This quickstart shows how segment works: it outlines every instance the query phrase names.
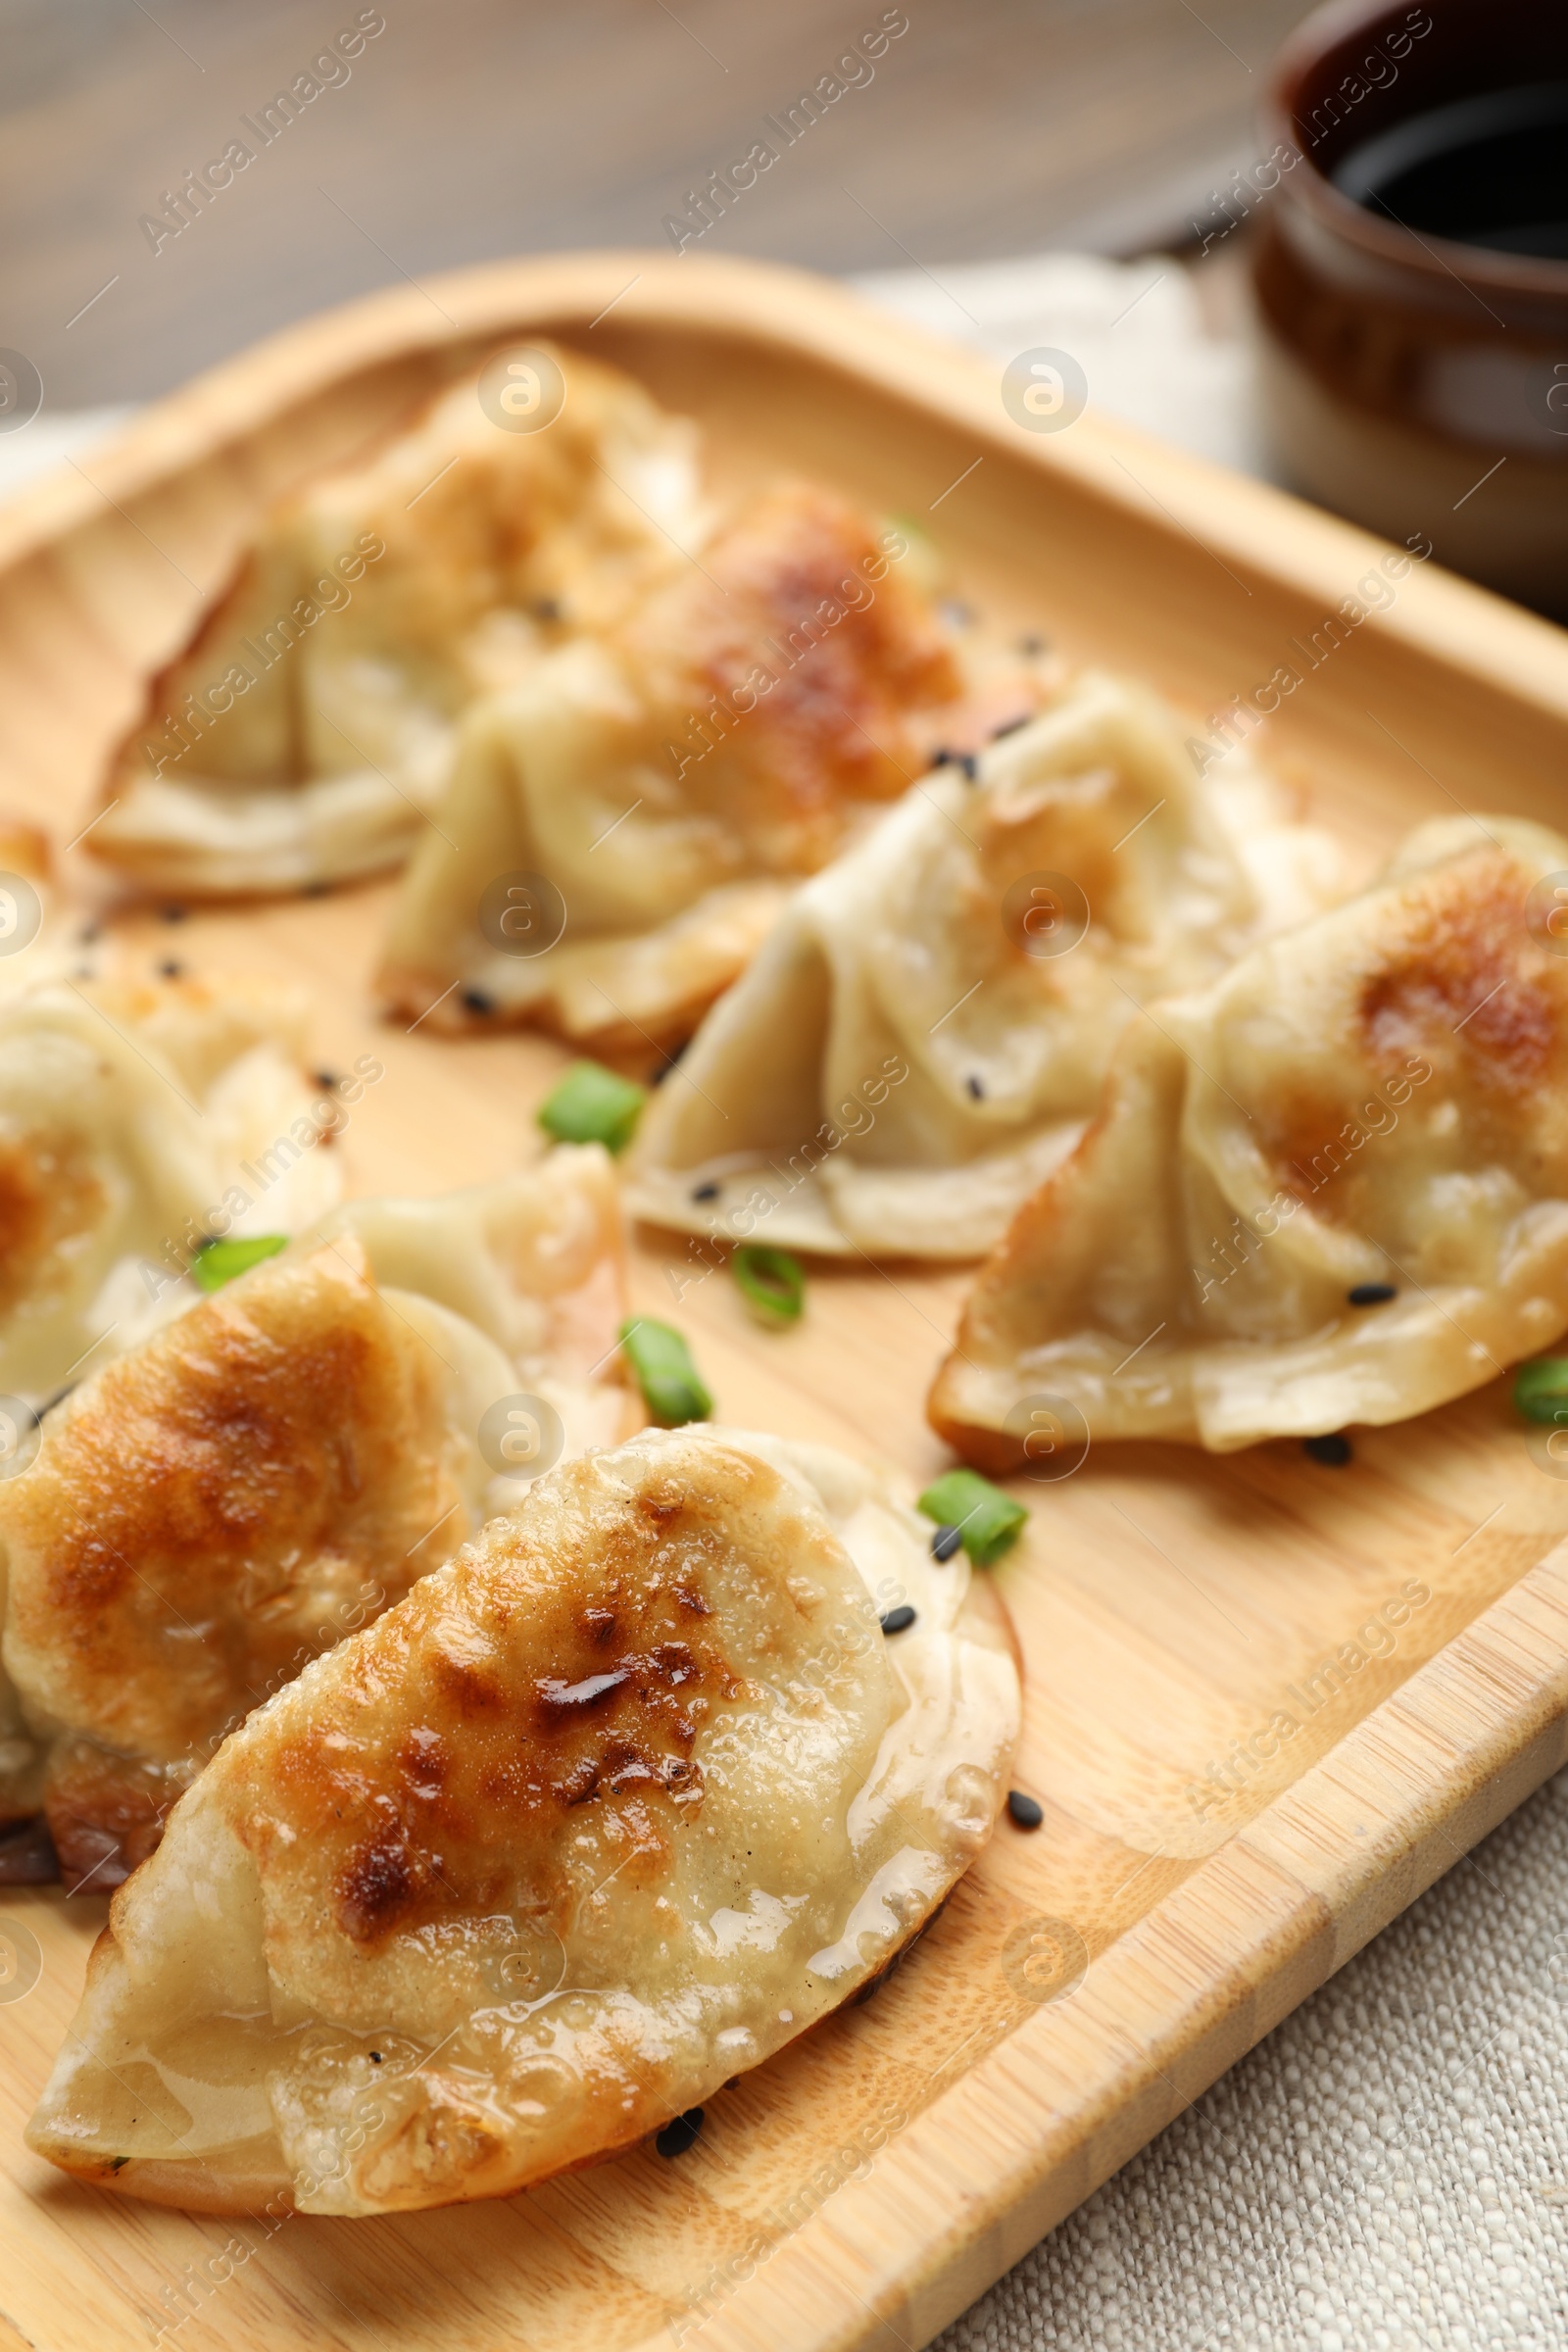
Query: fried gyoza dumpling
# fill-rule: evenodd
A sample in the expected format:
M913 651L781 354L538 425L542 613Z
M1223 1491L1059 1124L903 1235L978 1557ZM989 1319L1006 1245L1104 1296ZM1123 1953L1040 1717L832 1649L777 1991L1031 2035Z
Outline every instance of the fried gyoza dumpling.
M1000 1239L1013 1210L1071 1147L1091 1114L1117 1036L1143 1001L1209 979L1252 939L1317 909L1332 892L1333 853L1324 837L1285 822L1272 786L1252 771L1198 777L1172 716L1150 696L1106 676L1087 675L1055 707L981 754L972 784L956 767L929 777L874 833L801 892L744 979L713 1010L681 1065L648 1107L632 1164L631 1201L638 1213L677 1228L838 1253L979 1256Z
M31 1466L0 1484L0 1565L4 1572L4 1660L11 1687L0 1815L15 1820L42 1807L67 1883L112 1886L155 1845L170 1806L231 1728L313 1657L378 1614L525 1490L529 1451L543 1468L560 1447L616 1442L625 1391L589 1381L588 1362L612 1351L620 1314L618 1219L612 1171L602 1149L561 1151L535 1170L435 1200L352 1203L291 1249L195 1303L83 1384L44 1417Z
M734 1432L686 1430L652 1434L559 1469L375 1624L314 1665L230 1739L174 1812L160 1850L117 1896L76 2019L28 2132L31 2146L71 2172L156 2200L221 2212L281 2200L307 2212L362 2216L503 2195L636 2140L785 2044L877 1973L921 1926L987 1840L1004 1789L1021 1699L1004 1622L957 1560L933 1562L927 1524L843 1456ZM918 1613L910 1631L884 1638L877 1615L906 1595Z
M678 1040L745 965L800 879L826 864L869 811L903 792L937 739L962 735L965 685L982 698L1006 690L1009 717L1034 709L1043 686L1024 664L976 676L900 565L908 543L818 488L794 482L749 498L700 552L604 634L558 652L517 687L472 712L465 731L450 795L409 868L385 952L382 988L392 1006L447 1027L502 1018L539 1021L578 1041L630 1049Z
M1544 878L1568 873L1568 840L1522 820L1455 818L1421 827L1380 882L1351 902L1254 951L1207 992L1165 1003L1127 1030L1095 1123L1075 1153L1020 1211L1004 1245L982 1270L931 1399L932 1424L973 1460L993 1469L1018 1465L1031 1428L1082 1415L1093 1438L1174 1438L1224 1451L1266 1438L1398 1421L1475 1389L1568 1326L1568 965L1547 924L1557 906Z
M341 1191L336 1160L322 1148L342 1116L335 1102L303 1079L307 1004L304 993L259 983L184 980L147 984L60 981L24 991L0 1003L0 1394L37 1402L147 1328L160 1295L217 1217L233 1233L295 1232L332 1206Z
M145 710L111 764L102 816L87 846L153 888L222 896L285 890L382 868L401 860L446 784L455 720L473 698L519 675L544 648L606 612L645 564L662 564L700 529L693 426L664 415L630 378L589 360L554 351L564 384L564 406L542 430L508 430L478 395L507 356L459 380L372 458L298 493L267 519L231 589L185 651L152 682Z

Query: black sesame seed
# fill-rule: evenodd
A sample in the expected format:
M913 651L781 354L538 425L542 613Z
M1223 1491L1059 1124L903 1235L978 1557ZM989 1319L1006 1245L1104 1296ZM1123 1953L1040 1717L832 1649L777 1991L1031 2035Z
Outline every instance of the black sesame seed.
M326 1091L333 1091L341 1082L338 1074L328 1070L321 1069L314 1072L314 1082L320 1088Z
M880 1616L880 1626L884 1636L893 1636L907 1630L916 1622L916 1611L911 1604L901 1604Z
M161 915L164 922L172 924L187 920L188 909L184 905L171 904L161 908Z
M951 765L960 768L969 782L975 782L977 775L976 755L957 751L945 746L938 749L932 757L931 764L934 769Z
M1019 731L1029 723L1031 713L1025 712L995 728L992 733L992 741L1000 741Z
M485 1015L495 1012L495 1000L487 991L474 987L467 987L461 992L461 1001L466 1008L477 1014Z
M324 879L318 879L310 882L302 887L301 895L307 898L317 899L329 895L332 885Z
M965 753L956 756L955 763L959 766L969 784L977 782L978 770L976 755Z
M719 1198L721 1187L716 1181L709 1181L692 1188L691 1197L694 1201L709 1201Z
M704 2124L704 2109L699 2106L687 2111L662 2128L656 2136L656 2146L659 2153L667 2159L673 2159L686 2153L698 2138Z
M1046 650L1046 641L1038 635L1030 634L1021 638L1018 642L1018 650L1027 657L1037 657Z
M1006 1802L1006 1808L1009 1816L1016 1826L1026 1830L1040 1829L1044 1821L1044 1809L1038 1801L1022 1791L1015 1789L1009 1792Z
M1355 1307L1364 1307L1384 1303L1397 1297L1396 1286L1384 1282L1371 1281L1355 1285L1347 1294L1348 1303Z
M979 1076L971 1074L966 1078L966 1088L969 1095L975 1101L983 1100L985 1091L983 1083Z
M559 621L562 616L562 606L557 598L547 597L536 600L533 607L534 615L540 620L550 622Z
M1352 1450L1348 1441L1341 1432L1306 1438L1303 1442L1303 1450L1315 1461L1330 1466L1344 1466L1352 1459Z
M961 1531L957 1526L940 1525L934 1531L930 1541L930 1550L936 1561L945 1562L953 1558L961 1546Z
M382 2062L380 2053L375 2051L370 2051L369 2056L372 2063L379 2064Z
M185 968L178 959L169 958L159 962L158 970L161 975L172 980L182 976Z

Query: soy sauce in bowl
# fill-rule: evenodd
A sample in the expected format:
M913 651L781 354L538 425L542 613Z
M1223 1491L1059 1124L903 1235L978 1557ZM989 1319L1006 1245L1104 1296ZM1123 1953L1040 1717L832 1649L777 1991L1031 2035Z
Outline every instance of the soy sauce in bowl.
M1356 203L1408 230L1503 253L1568 262L1568 81L1503 88L1422 112L1351 146L1337 159L1329 174L1335 186Z
M1395 541L1568 621L1568 4L1557 0L1328 0L1291 35L1268 83L1261 146L1280 177L1259 213L1252 257L1260 408L1282 475L1297 489Z

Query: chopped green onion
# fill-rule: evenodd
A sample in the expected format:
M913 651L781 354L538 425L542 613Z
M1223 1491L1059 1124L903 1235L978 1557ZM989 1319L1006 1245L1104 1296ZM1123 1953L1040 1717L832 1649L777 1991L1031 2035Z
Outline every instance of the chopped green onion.
M1544 1424L1568 1423L1568 1357L1546 1357L1524 1364L1517 1373L1513 1390L1513 1399L1518 1409L1530 1420Z
M211 1294L286 1248L288 1236L267 1235L260 1237L205 1240L200 1246L189 1270L198 1288Z
M941 1525L958 1529L964 1550L977 1567L987 1567L995 1563L1016 1540L1028 1516L1026 1509L971 1469L955 1469L941 1476L918 1499L918 1509Z
M582 1059L572 1065L536 1113L540 1127L559 1140L577 1143L600 1142L615 1154L631 1141L647 1098L647 1090L596 1062Z
M895 526L905 535L911 538L925 538L929 536L924 527L912 514L906 511L900 511L890 514L886 519Z
M620 1331L620 1346L635 1374L652 1417L661 1426L672 1428L710 1417L714 1401L697 1370L685 1338L671 1326L648 1317L626 1322Z
M919 590L934 597L939 591L942 583L943 564L930 531L912 514L899 512L887 519L906 542L905 556L892 558L896 562L908 562L910 575ZM893 554L886 544L889 533L884 532L881 544L885 553Z
M806 1288L805 1275L796 1257L781 1249L760 1245L742 1245L733 1251L730 1268L744 1298L761 1322L777 1327L799 1321L805 1305Z

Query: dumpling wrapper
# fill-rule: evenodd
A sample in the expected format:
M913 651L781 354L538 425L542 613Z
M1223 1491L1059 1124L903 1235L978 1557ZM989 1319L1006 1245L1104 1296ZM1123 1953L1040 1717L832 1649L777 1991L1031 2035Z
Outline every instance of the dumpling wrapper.
M102 946L97 925L82 922L80 906L71 907L59 885L50 834L35 825L0 816L0 1001L34 990L46 982L98 975Z
M1568 971L1530 897L1542 877L1568 872L1568 841L1533 822L1460 817L1423 825L1366 893L1250 954L1207 992L1164 1003L1126 1032L1096 1121L1075 1153L1027 1203L978 1278L929 1403L932 1425L972 1461L995 1472L1019 1467L1032 1427L1053 1438L1081 1414L1092 1439L1167 1438L1224 1452L1261 1440L1400 1421L1473 1390L1568 1328ZM1366 1282L1395 1287L1387 1302L1354 1306L1347 1294Z
M0 1395L37 1405L79 1372L128 1345L157 1318L159 1293L220 1212L233 1234L294 1233L332 1207L342 1190L336 1158L324 1146L341 1116L334 1100L306 1084L308 1001L304 991L231 979L130 982L58 980L0 1000Z
M839 1254L979 1257L1000 1240L1013 1211L1072 1147L1093 1111L1116 1039L1144 1001L1210 979L1254 938L1317 911L1337 888L1337 857L1325 836L1288 821L1275 787L1255 771L1226 766L1200 780L1171 713L1148 693L1091 672L1038 718L982 752L972 785L954 767L929 775L872 833L800 893L743 980L711 1012L683 1060L648 1106L629 1164L628 1202L636 1214L681 1230ZM1030 877L1061 876L1080 893L1078 943L1054 956L1033 952L1054 903L1028 904ZM1070 898L1051 882L1061 938L1076 926Z
M0 1486L0 1582L5 1674L0 1680L0 1820L44 1814L67 1886L114 1886L156 1843L170 1807L234 1724L315 1656L374 1617L527 1489L526 1446L613 1444L624 1432L625 1389L591 1372L612 1354L623 1307L619 1210L609 1157L598 1146L560 1150L534 1169L438 1200L353 1201L297 1244L185 1309L74 1391L42 1419L35 1458Z
M399 863L446 787L456 722L473 699L522 674L548 647L611 610L642 566L664 564L702 529L692 424L666 415L629 377L591 360L550 349L565 379L564 407L539 431L505 430L480 404L477 370L462 377L368 460L305 488L268 517L232 585L184 651L151 682L145 709L113 760L88 848L152 889L223 897L288 891Z
M559 1469L392 1611L312 1667L233 1736L174 1812L160 1850L118 1894L74 2026L27 2132L30 2146L70 2172L136 2195L206 2211L275 2208L357 2216L502 2195L629 2145L787 2043L877 1973L920 1927L986 1842L1004 1792L1021 1698L1001 1607L957 1560L934 1563L925 1523L875 1475L832 1452L725 1430L659 1431ZM884 1639L877 1614L906 1594L919 1613L911 1631Z
M876 809L906 790L939 741L965 741L977 724L1027 714L1045 693L1044 670L942 625L912 579L921 551L821 488L792 481L747 498L699 552L627 608L613 626L555 653L515 687L470 713L439 820L412 858L386 943L379 987L391 1007L442 1027L530 1020L602 1050L638 1050L685 1038L709 1004L742 971L803 877L822 868ZM504 887L533 880L509 909Z
M609 1364L626 1309L624 1234L618 1182L608 1152L597 1145L559 1145L530 1166L490 1183L429 1198L371 1198L349 1201L315 1227L307 1242L351 1235L365 1248L376 1282L422 1295L478 1330L508 1359L523 1389L560 1415L564 1450L574 1453L620 1438L623 1392L617 1365ZM503 1475L493 1489L493 1507L504 1507L520 1494ZM534 1473L518 1471L524 1487Z

